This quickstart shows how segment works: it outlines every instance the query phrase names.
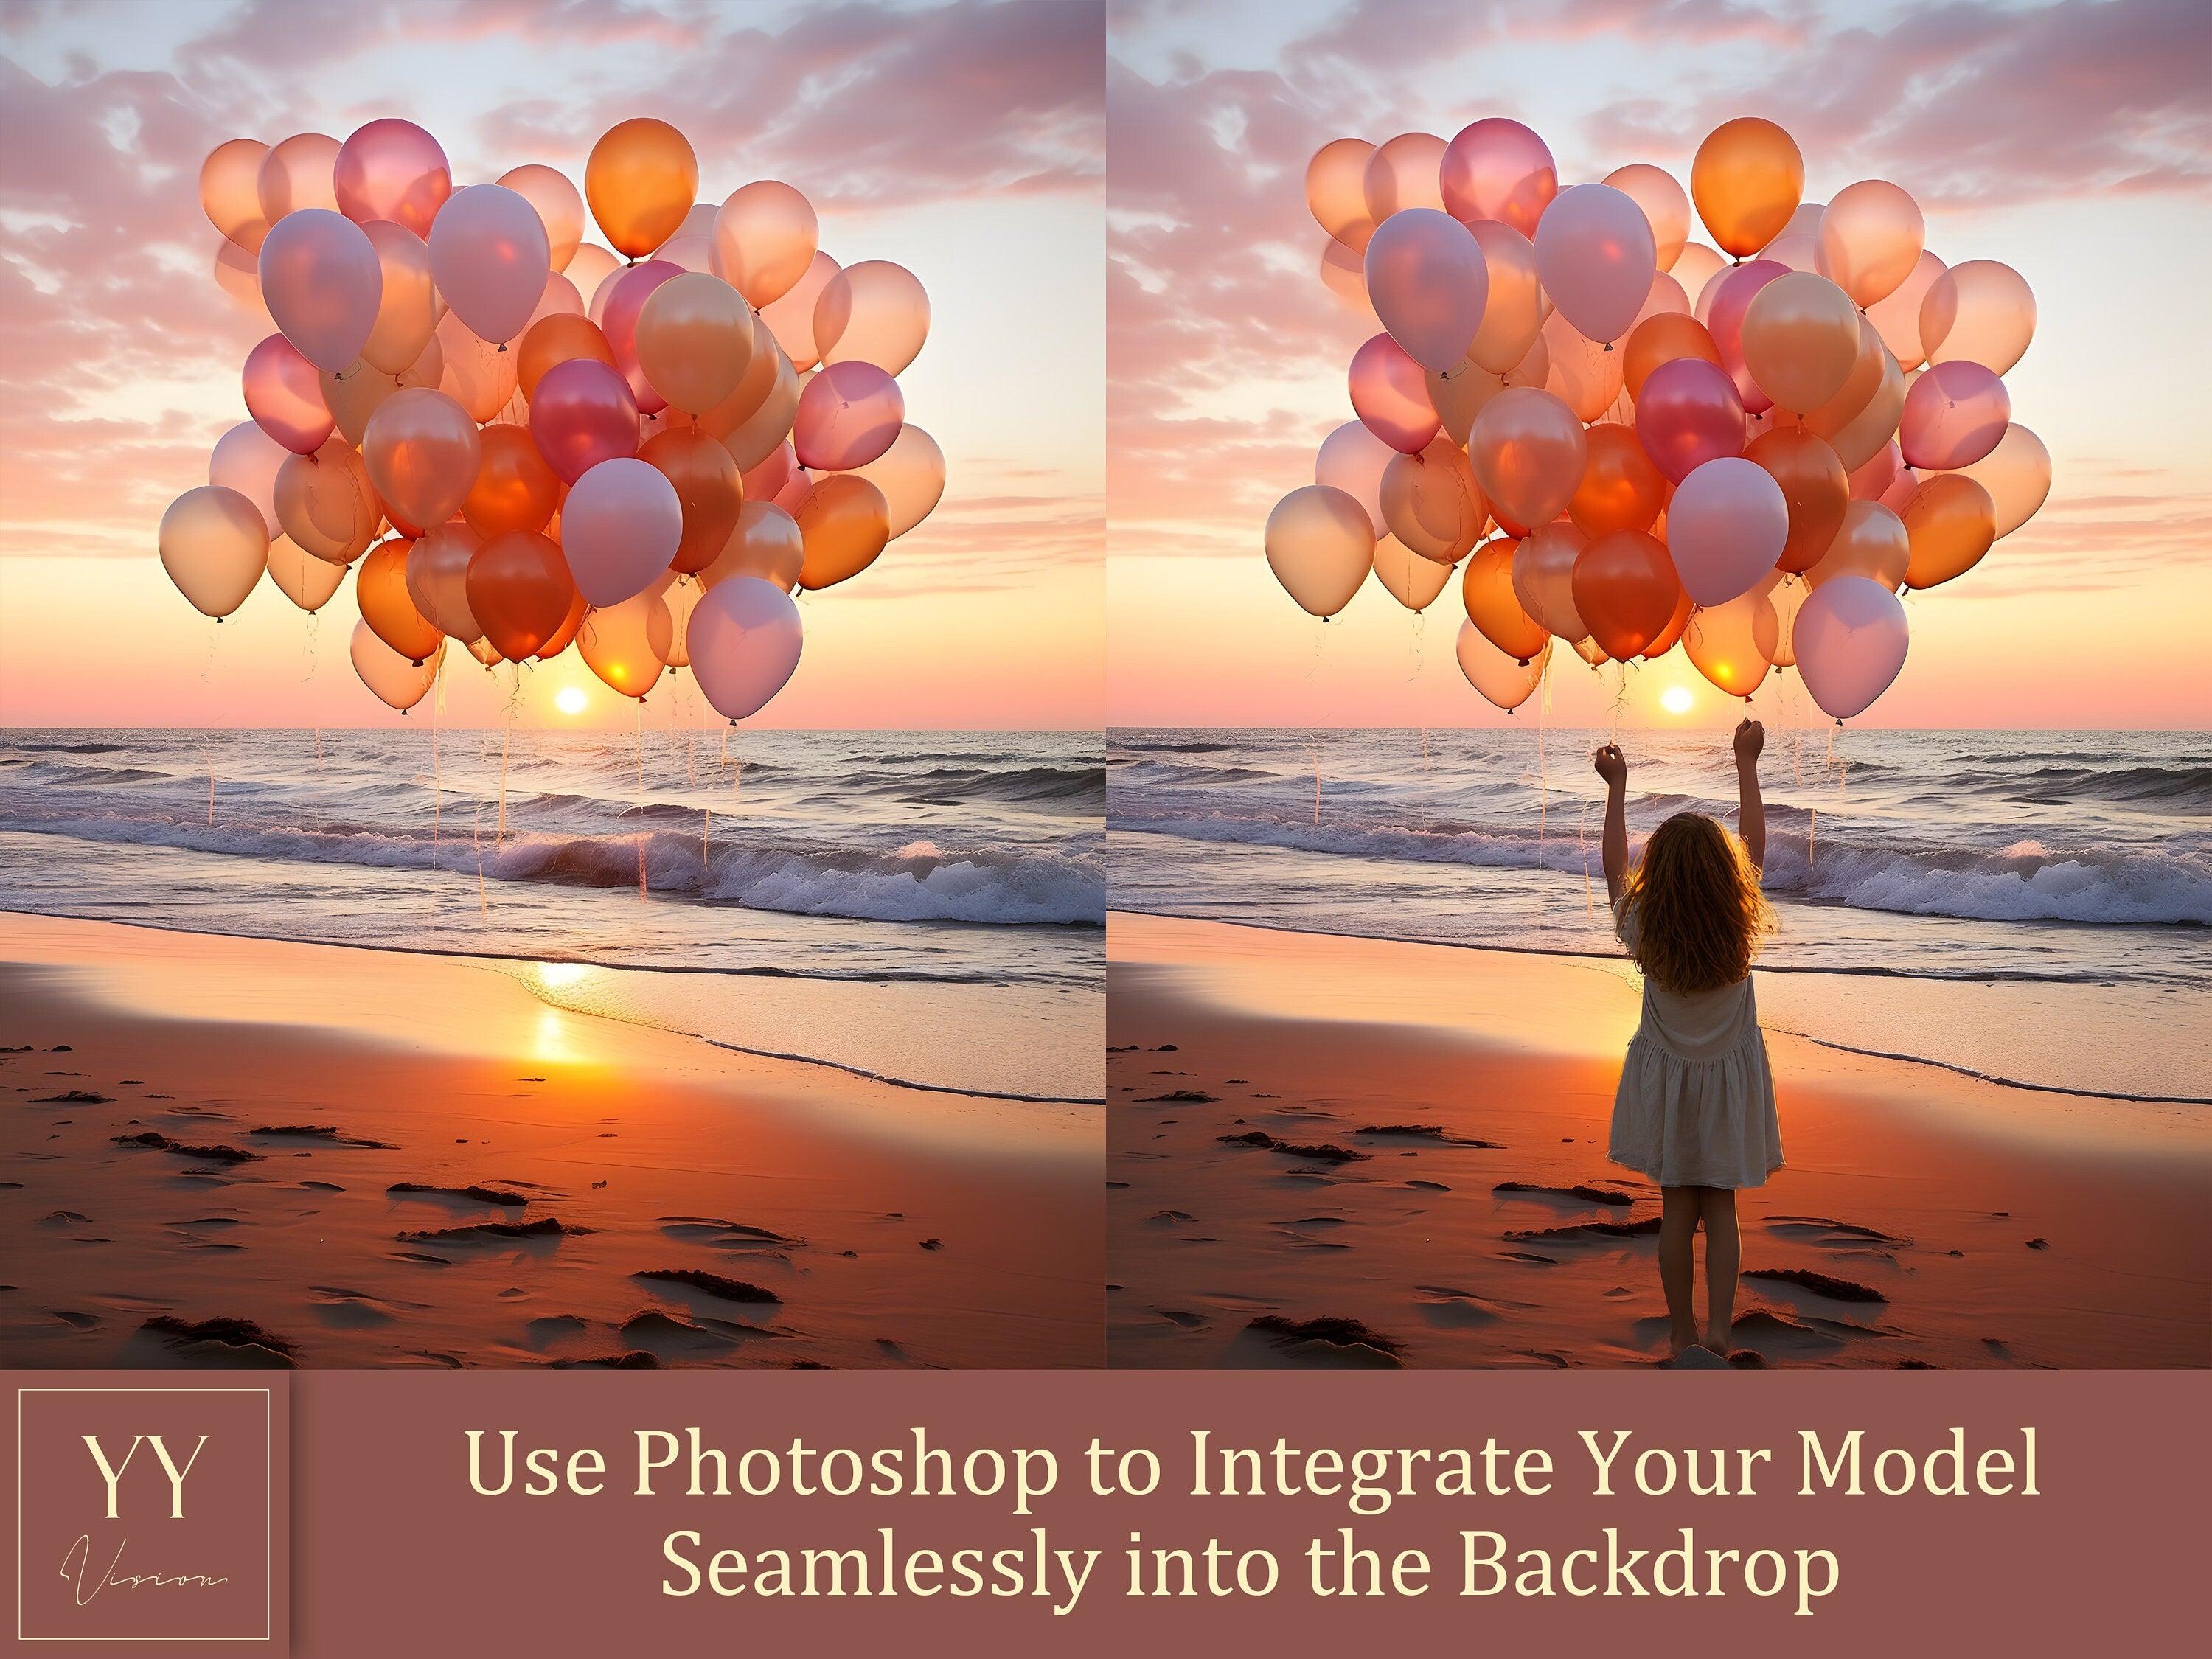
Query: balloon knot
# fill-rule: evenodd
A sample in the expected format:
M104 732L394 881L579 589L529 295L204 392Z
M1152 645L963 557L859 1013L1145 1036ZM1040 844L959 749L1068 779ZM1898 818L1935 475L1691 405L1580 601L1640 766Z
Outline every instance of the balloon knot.
M1604 343L1603 349L1603 352L1611 353L1613 349L1613 344L1610 341Z
M497 352L502 354L507 351L507 345L503 342L498 344L497 349Z

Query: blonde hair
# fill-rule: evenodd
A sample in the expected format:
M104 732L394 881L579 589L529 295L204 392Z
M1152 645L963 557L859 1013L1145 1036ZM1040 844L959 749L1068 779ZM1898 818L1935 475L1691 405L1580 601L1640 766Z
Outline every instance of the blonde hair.
M1621 903L1635 916L1634 957L1644 973L1665 990L1687 995L1731 985L1746 977L1763 942L1775 929L1774 916L1761 890L1759 876L1736 839L1709 817L1685 811L1668 818L1652 833L1625 885Z

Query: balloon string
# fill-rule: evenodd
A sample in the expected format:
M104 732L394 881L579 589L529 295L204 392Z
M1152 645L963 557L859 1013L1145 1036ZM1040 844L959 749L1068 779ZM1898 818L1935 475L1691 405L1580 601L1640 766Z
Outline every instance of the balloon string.
M1585 881L1586 915L1594 915L1594 891L1591 882L1586 841L1586 828L1588 800L1580 802L1580 813L1577 828L1577 846Z
M509 697L507 702L502 739L495 845L503 846L507 817L507 788L508 763L515 701L520 692L520 669L518 665L513 675Z
M475 820L472 825L471 841L476 857L477 871L479 878L480 918L488 921L488 895L486 890L480 839L481 801L475 804Z
M643 785L642 774L642 720L643 701L641 697L635 702L635 759L637 787L641 792Z
M444 700L441 676L444 656L441 649L434 667L432 692L433 716L432 737L434 801L434 865L441 836L442 787L440 743L440 725Z

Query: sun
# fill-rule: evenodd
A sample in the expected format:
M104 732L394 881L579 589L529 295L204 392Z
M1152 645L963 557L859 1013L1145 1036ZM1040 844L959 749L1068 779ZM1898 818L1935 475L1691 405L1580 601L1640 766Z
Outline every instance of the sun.
M1686 713L1692 707L1694 700L1692 693L1687 687L1678 684L1668 688L1662 694L1660 700L1662 708L1670 714L1679 715Z
M571 685L563 688L557 693L554 700L556 707L561 714L572 716L579 714L586 708L588 700L586 693L577 686Z

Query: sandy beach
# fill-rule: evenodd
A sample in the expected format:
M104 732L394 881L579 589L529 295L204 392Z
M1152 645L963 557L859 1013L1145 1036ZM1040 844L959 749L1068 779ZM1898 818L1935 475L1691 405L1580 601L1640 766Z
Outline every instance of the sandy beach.
M1097 1108L896 1087L826 1066L761 1057L560 1006L501 966L411 953L226 938L5 913L0 928L0 1355L9 1366L650 1364L1037 1367L1099 1364L1101 1235L1070 1218L1097 1212Z
M1604 1158L1618 1061L1638 1016L1638 982L1626 963L1299 933L1115 912L1109 925L1108 1363L1157 1367L1642 1365L1666 1358L1668 1328L1656 1267L1656 1188ZM1745 1269L1735 1328L1738 1365L2161 1367L2212 1364L2212 1249L2203 1206L2212 1184L2212 1122L2201 1105L2096 1099L2004 1086L1931 1066L1856 1054L1770 1030L1787 1168L1740 1199Z

